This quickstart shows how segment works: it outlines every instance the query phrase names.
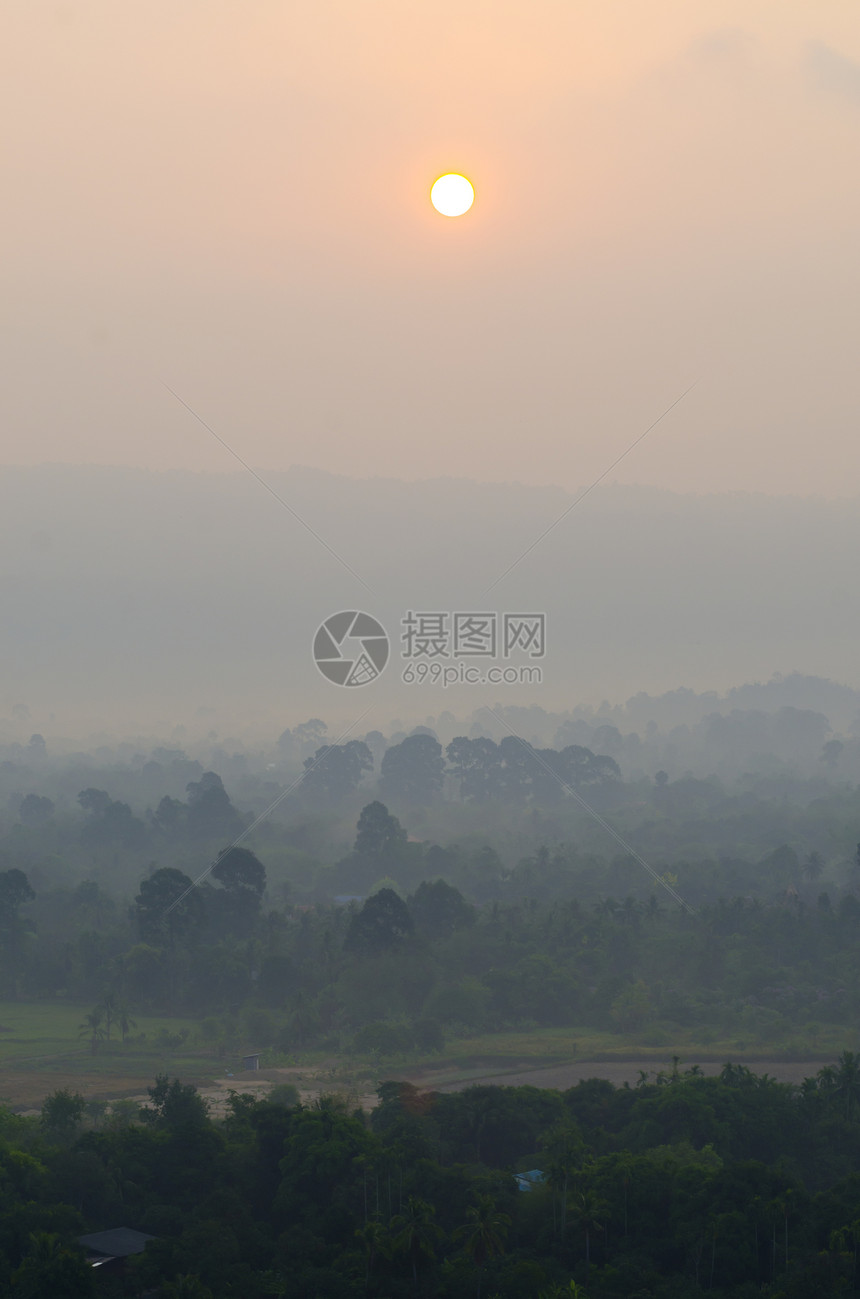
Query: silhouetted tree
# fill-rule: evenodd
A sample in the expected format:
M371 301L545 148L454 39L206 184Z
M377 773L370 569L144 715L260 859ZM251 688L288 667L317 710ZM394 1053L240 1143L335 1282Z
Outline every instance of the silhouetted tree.
M19 812L22 823L32 828L40 828L46 824L52 816L54 811L54 805L52 799L34 794L29 794L21 802Z
M441 744L431 735L410 735L399 744L387 750L382 760L380 786L384 798L393 798L408 804L425 804L433 802L441 796L444 776L444 765Z
M363 808L358 821L354 852L365 856L377 858L391 856L407 842L407 834L397 818L391 814L383 803L374 801Z
M353 740L341 745L324 746L304 761L305 774L302 786L306 798L321 804L336 805L354 793L365 774L373 770L373 758L370 750L364 741Z
M345 941L345 950L369 953L382 951L392 948L414 933L414 925L405 902L391 888L383 888L365 901L360 911L352 917Z

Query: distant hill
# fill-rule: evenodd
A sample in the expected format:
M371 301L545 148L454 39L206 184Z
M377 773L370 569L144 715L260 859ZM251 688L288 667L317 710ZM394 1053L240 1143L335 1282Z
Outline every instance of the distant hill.
M858 715L860 604L856 597L857 507L854 502L735 495L683 496L645 488L603 486L589 495L491 592L486 588L574 503L562 489L476 483L454 478L410 483L380 477L358 480L304 469L262 474L270 486L372 589L367 590L250 474L211 475L52 465L0 470L0 508L3 684L0 705L6 735L83 726L140 730L167 737L176 727L268 736L311 716L323 716L333 730L369 709L358 730L450 712L461 718L484 703L542 708L555 714L607 700L606 720L626 730L644 728L657 706L665 721L690 724L713 711L791 706L825 712L834 725L849 725ZM543 685L436 688L399 683L399 619L407 610L546 611L548 626ZM343 690L324 682L311 661L312 634L328 614L357 607L381 618L395 644L385 675L365 689Z

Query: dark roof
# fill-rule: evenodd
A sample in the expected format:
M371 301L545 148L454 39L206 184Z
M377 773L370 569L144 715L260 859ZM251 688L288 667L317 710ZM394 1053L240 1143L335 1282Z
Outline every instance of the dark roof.
M90 1251L110 1257L119 1258L143 1252L147 1242L156 1237L125 1227L118 1228L84 1236L77 1238L80 1244Z

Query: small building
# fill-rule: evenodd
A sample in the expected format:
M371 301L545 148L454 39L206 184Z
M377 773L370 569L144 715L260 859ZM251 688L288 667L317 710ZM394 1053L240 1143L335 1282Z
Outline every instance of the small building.
M124 1269L124 1262L127 1257L143 1252L148 1242L156 1238L150 1235L125 1227L121 1227L79 1237L77 1242L86 1250L88 1263L95 1268L103 1268L112 1274L121 1273Z
M524 1172L516 1173L515 1178L518 1188L522 1191L530 1191L541 1185L545 1180L545 1174L542 1170L535 1169Z
M242 1068L246 1071L259 1071L260 1065L259 1066L260 1053L253 1053L242 1057Z

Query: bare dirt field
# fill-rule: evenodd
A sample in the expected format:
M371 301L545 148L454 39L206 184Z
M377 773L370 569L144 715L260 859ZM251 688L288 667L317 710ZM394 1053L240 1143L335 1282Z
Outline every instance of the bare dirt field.
M660 1069L669 1073L672 1062L655 1062L652 1058L626 1061L580 1061L535 1068L523 1067L512 1070L454 1079L440 1070L382 1071L381 1076L400 1077L423 1089L445 1092L457 1091L476 1085L523 1086L565 1090L588 1078L608 1079L614 1086L635 1085L644 1070L652 1082ZM3 1102L24 1114L36 1115L46 1095L64 1087L90 1098L112 1100L122 1098L141 1104L148 1103L147 1087L152 1084L151 1076L114 1078L51 1071L49 1075L33 1071L12 1071L5 1068L0 1076ZM276 1084L291 1083L296 1086L303 1102L311 1102L322 1094L344 1090L330 1069L273 1068L268 1070L237 1072L218 1079L210 1075L181 1075L182 1082L194 1084L209 1104L212 1117L224 1117L231 1091L263 1096ZM758 1075L768 1074L779 1081L798 1084L831 1061L790 1062L765 1058L745 1059L742 1063ZM374 1108L378 1100L372 1087L366 1084L349 1099L366 1110ZM703 1075L717 1075L723 1064L704 1060L699 1066ZM680 1063L683 1071L697 1062L692 1059Z
M443 1092L456 1091L477 1084L493 1084L507 1086L529 1085L533 1087L565 1090L586 1079L597 1078L606 1079L618 1087L627 1083L633 1087L639 1079L641 1070L649 1074L649 1081L653 1081L661 1067L665 1073L671 1069L671 1063L661 1066L652 1059L624 1062L581 1062L515 1071L449 1082L434 1082L428 1077L413 1076L410 1080L419 1085ZM767 1074L781 1082L798 1084L808 1077L814 1076L828 1061L791 1062L765 1059L744 1059L742 1064L758 1075ZM702 1073L709 1076L716 1075L721 1071L723 1063L703 1062L699 1066ZM682 1071L691 1068L697 1061L689 1060L679 1065Z

